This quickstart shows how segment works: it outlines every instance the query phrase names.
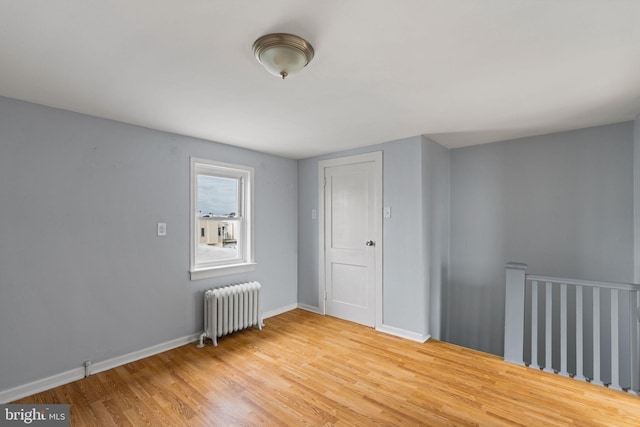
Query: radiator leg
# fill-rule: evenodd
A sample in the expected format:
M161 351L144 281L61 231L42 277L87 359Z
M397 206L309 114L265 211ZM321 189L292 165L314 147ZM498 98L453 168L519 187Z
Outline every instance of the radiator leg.
M212 338L213 343L216 348L217 346L217 334L214 333L213 337Z
M204 348L205 346L204 341L203 341L206 335L206 332L200 335L200 340L198 345L196 346L199 348Z

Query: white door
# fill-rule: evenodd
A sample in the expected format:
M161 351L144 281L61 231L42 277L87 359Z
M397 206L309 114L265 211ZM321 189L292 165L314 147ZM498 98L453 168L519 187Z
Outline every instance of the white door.
M378 152L319 162L320 172L324 184L321 211L324 221L324 232L322 238L324 245L324 259L321 267L324 273L325 309L326 314L372 327L376 325L376 313L381 310L381 284L382 232L381 228L382 204L382 153Z

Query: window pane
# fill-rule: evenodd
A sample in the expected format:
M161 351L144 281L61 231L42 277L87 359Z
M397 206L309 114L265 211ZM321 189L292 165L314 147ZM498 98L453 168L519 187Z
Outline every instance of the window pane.
M203 217L198 219L198 243L196 261L197 264L234 260L240 258L240 254L238 242L241 241L241 221L231 221L221 220L214 218Z
M239 215L238 208L238 179L220 177L205 175L197 175L197 194L198 196L197 205L200 217L214 216L217 217L233 217Z

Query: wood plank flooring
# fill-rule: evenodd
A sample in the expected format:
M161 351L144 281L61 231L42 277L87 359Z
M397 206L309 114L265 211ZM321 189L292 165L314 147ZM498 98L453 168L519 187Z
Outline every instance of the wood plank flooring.
M266 320L263 331L247 330L219 339L219 346L200 349L194 343L23 399L14 403L70 403L72 426L258 426L359 426L468 425L587 426L640 425L640 397L505 363L500 358L436 341L419 344L377 332L370 328L300 310L295 310Z

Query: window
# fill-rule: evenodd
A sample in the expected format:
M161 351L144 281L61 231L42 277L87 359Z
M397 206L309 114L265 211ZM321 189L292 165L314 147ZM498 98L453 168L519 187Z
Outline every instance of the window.
M191 157L191 226L190 230L191 250L191 260L190 271L192 280L253 270L255 267L253 245L252 199L253 183L253 168L222 163Z

